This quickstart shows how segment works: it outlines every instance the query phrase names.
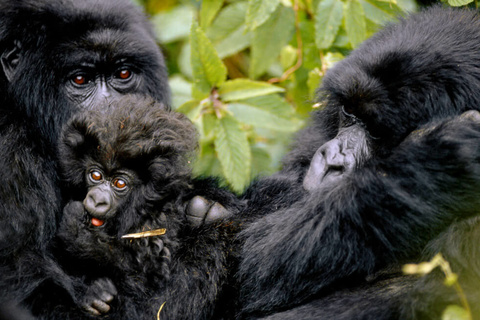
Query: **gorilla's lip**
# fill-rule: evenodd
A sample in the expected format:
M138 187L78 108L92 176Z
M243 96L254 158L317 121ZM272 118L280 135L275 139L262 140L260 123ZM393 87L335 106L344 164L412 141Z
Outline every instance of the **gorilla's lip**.
M87 223L91 226L96 228L103 227L105 224L106 220L98 218L92 215L87 213Z
M102 226L105 222L106 221L96 218L92 217L94 218L90 218L92 219L90 220L92 225L98 227Z

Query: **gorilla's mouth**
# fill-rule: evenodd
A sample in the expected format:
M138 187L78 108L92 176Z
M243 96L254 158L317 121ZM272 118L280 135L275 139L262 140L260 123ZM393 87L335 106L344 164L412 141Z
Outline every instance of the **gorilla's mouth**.
M101 227L105 225L106 220L102 219L96 217L86 210L85 211L85 223L88 225L96 228Z
M102 226L105 222L106 221L93 217L91 217L90 221L91 225L92 225L96 227L98 227Z

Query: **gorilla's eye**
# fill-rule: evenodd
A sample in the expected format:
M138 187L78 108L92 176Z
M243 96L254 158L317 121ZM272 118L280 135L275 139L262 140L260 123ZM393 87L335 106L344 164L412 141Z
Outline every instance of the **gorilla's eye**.
M86 82L86 78L82 75L78 75L76 76L75 76L73 80L76 84L81 85L85 84Z
M99 171L95 171L95 170L90 172L90 178L94 181L101 181L103 177L101 173Z
M127 186L127 185L126 181L118 178L112 181L113 186L118 189L121 190L125 189Z
M342 112L347 115L353 115L355 110L352 106L348 105L343 105L342 108Z
M122 69L117 72L116 77L123 80L129 79L131 77L132 73L129 69Z
M353 108L348 108L344 106L342 106L342 112L344 116L344 121L343 126L346 127L347 127L360 122L358 118L350 112L354 111L351 109Z
M90 81L91 83L92 78L91 78L87 75L83 73L79 73L72 76L71 80L74 84L78 86L82 86L88 84Z

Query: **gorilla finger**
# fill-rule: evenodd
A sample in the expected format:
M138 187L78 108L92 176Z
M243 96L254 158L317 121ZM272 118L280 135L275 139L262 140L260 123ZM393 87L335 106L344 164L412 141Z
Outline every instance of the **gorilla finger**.
M203 224L203 222L205 219L212 204L205 198L201 196L196 196L191 199L187 205L186 211L187 215L187 219L191 224L192 226L197 227Z
M480 123L480 112L476 110L471 110L464 112L460 117L463 119L472 121L478 123Z
M219 203L215 203L210 209L205 219L205 222L212 222L221 219L229 217L233 214L232 213Z
M98 298L102 299L100 300L106 303L106 302L110 302L113 301L114 297L114 294L112 294L106 291L102 292L100 297ZM98 301L100 301L99 299Z
M110 307L106 302L97 299L92 302L92 307L100 313L104 313L102 314L109 312L111 308Z
M86 306L83 306L83 309L88 313L94 316L99 316L102 314L99 311L92 307L88 305L84 305Z
M103 300L108 302L112 300L113 300L113 296L114 296L118 294L116 287L111 280L107 278L103 278L103 279L98 280L98 282L101 282L103 291L103 293L107 293L111 295L112 295L112 298L110 300L101 298L103 299Z
M326 163L325 158L320 147L316 152L311 161L310 166L304 178L303 186L306 191L312 191L316 189L321 186L326 170Z

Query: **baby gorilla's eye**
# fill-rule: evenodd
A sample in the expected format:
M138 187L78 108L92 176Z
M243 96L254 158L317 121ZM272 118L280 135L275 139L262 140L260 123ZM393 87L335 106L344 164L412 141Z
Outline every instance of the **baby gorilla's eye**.
M90 172L90 178L94 181L101 181L103 178L102 173L100 173L100 172L95 170Z
M122 190L126 188L127 186L127 185L126 181L118 178L112 181L113 186L119 190Z
M86 78L85 77L81 75L77 75L73 80L76 84L80 85L85 84L86 80Z

